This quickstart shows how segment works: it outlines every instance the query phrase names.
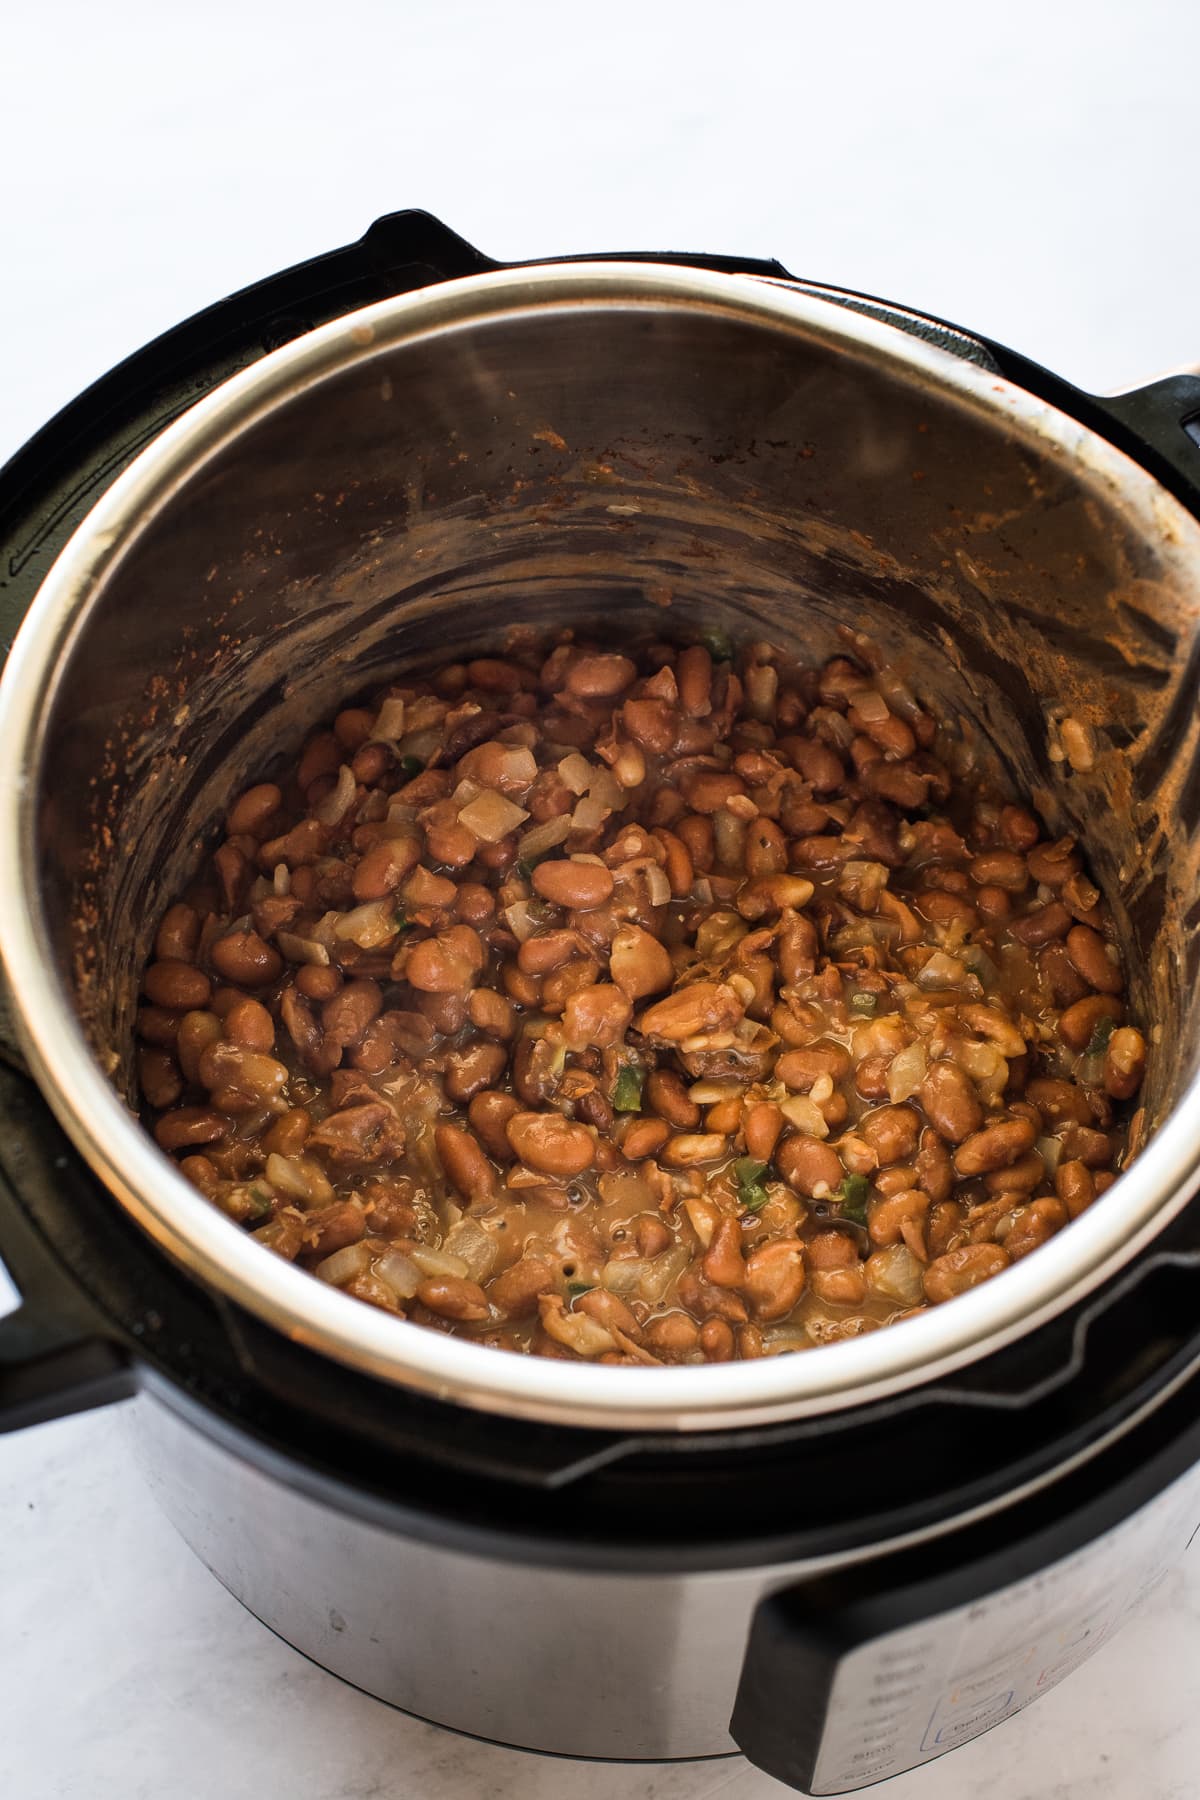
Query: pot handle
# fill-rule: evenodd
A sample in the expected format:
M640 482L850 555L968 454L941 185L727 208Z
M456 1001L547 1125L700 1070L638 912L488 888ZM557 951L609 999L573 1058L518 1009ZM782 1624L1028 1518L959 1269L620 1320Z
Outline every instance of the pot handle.
M18 1429L130 1397L137 1385L130 1360L106 1332L103 1320L56 1258L20 1203L6 1177L0 1173L0 1306L4 1306L4 1284L16 1289L16 1303L0 1316L0 1432ZM2 1283L5 1269L10 1282Z

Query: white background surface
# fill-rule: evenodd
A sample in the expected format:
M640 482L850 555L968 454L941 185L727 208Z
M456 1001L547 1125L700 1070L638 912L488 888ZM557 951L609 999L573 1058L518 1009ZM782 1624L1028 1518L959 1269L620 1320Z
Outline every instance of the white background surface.
M1200 233L1194 224L1198 147L1190 86L1200 61L1200 7L1190 0L1012 0L1002 9L941 0L913 10L886 0L769 3L499 4L208 0L201 6L0 3L0 458L120 356L223 293L356 236L379 212L419 204L502 259L604 248L694 248L777 256L795 272L875 292L974 326L1103 391L1200 359ZM548 1762L474 1745L404 1719L332 1681L277 1642L217 1586L157 1515L128 1463L119 1412L46 1427L0 1444L0 1786L6 1800L564 1800L782 1800L785 1790L736 1761L645 1771ZM1200 1650L1200 1554L1194 1552L1124 1637L1031 1711L925 1773L875 1791L899 1800L1191 1800L1200 1792L1200 1722L1193 1675Z

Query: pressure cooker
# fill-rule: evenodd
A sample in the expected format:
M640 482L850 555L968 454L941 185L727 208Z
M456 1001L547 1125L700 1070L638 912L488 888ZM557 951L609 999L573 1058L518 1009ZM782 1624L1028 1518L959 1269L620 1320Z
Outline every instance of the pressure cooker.
M10 1429L132 1396L136 1451L169 1518L222 1582L277 1633L338 1676L422 1718L506 1744L579 1757L656 1760L737 1754L809 1795L851 1793L963 1744L1050 1688L1111 1635L1180 1553L1200 1516L1200 377L1180 374L1114 399L1087 395L1005 348L940 320L742 258L628 255L506 266L491 262L425 213L383 217L357 242L234 295L142 349L60 413L0 473L0 606L10 647L0 692L0 937L9 1006L0 1065L0 1250L20 1300L0 1322L0 1416ZM713 623L818 658L865 637L910 675L926 701L992 746L1052 829L1079 837L1117 921L1152 1042L1141 1152L1101 1203L1002 1278L892 1330L758 1362L635 1370L516 1356L386 1317L270 1255L203 1200L146 1134L132 1102L131 1013L154 920L190 871L229 794L345 695L436 656L495 646L514 620L547 630L580 623L617 642L651 621L681 642ZM1067 713L1089 725L1096 751L1081 768L1063 761L1056 725Z

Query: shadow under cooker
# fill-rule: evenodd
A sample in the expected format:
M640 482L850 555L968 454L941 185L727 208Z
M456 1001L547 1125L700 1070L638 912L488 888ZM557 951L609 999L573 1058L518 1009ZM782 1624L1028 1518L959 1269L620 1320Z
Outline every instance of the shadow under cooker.
M989 351L973 346L969 392L946 381L943 355L884 327L765 317L774 289L747 279L724 292L613 292L617 269L580 287L534 269L512 283L485 323L450 315L413 342L345 341L346 367L315 375L199 464L102 579L54 682L39 763L39 876L56 957L98 1046L122 1058L150 930L227 795L293 743L297 725L414 660L495 647L508 623L599 622L614 641L649 622L681 640L715 621L817 659L845 647L844 629L867 634L941 714L986 737L1055 830L1077 831L1144 975L1137 1010L1162 1027L1145 1094L1151 1119L1166 1114L1196 1066L1196 527L1163 492L1120 484L1120 460L1069 417L1023 395L1008 412L988 405ZM1181 1210L1143 1258L1010 1344L890 1399L739 1425L699 1417L653 1424L501 1417L345 1367L178 1268L112 1204L16 1076L7 1076L9 1209L34 1231L25 1266L65 1263L87 1293L88 1326L112 1364L137 1359L145 1448L167 1510L224 1580L288 1639L375 1693L466 1730L570 1753L665 1756L728 1752L730 1711L751 1634L734 1736L781 1778L811 1784L838 1656L870 1596L909 1594L907 1617L947 1608L936 1570L972 1597L1085 1543L1191 1462L1195 1221ZM1102 748L1094 771L1069 776L1047 756L1055 707L1094 725ZM374 1591L418 1596L373 1653ZM603 1620L601 1674L568 1649L588 1612ZM902 1543L936 1533L915 1576ZM798 1669L814 1716L794 1718ZM512 1683L513 1661L545 1678Z

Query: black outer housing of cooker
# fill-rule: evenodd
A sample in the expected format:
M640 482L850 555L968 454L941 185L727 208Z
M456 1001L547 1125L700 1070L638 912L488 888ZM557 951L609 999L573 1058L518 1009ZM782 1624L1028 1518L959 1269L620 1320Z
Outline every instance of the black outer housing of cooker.
M682 1434L586 1430L494 1417L389 1386L301 1347L186 1276L114 1203L61 1132L11 1041L0 1035L0 1254L23 1300L0 1324L0 1430L24 1426L148 1390L235 1453L331 1505L411 1535L511 1559L654 1571L780 1563L864 1546L959 1517L1087 1457L1086 1465L988 1521L942 1540L936 1592L917 1553L900 1553L775 1595L758 1608L732 1731L751 1759L793 1785L810 1778L835 1657L860 1638L965 1602L1065 1555L1141 1506L1200 1457L1200 1203L1193 1202L1133 1267L1054 1321L963 1372L887 1402L772 1426ZM293 337L378 299L499 267L425 212L402 212L379 219L359 241L230 296L136 352L59 413L0 472L0 625L5 650L61 545L128 462L203 393ZM800 286L982 361L1124 449L1200 517L1200 378L1178 375L1112 400L1090 396L998 344L889 303L804 281ZM596 259L666 262L793 282L779 263L706 255L633 253Z

